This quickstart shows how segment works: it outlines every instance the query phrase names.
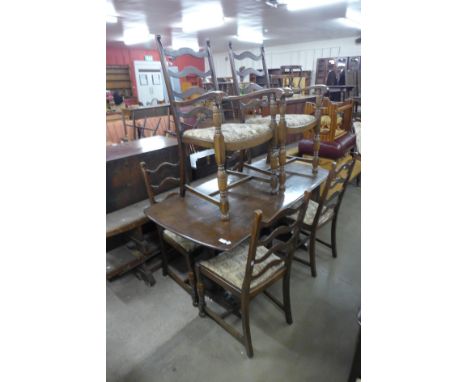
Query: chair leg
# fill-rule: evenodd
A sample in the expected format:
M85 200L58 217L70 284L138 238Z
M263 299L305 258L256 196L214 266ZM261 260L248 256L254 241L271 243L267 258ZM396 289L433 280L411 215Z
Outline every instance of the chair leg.
M197 279L197 283L198 301L199 316L201 317L205 317L206 315L204 308L206 303L205 300L204 289L204 285L201 277L201 273L199 267L199 266L196 267Z
M198 306L198 297L196 291L196 287L194 269L193 257L189 254L188 253L184 253L184 259L185 257L188 272L187 276L188 276L189 283L191 290L192 303L194 307Z
M278 132L279 154L279 188L280 192L284 192L286 188L285 181L286 183L285 163L286 165L286 149L285 145L286 137L286 123L285 116L286 106L284 102L280 106L280 120L278 126Z
M337 249L336 234L337 216L336 214L332 222L331 233L332 255L335 259L337 256Z
M241 312L242 320L243 334L244 344L248 358L253 358L253 348L251 338L250 328L249 315L249 304L250 302L248 298L242 297L241 300Z
M159 225L158 228L158 234L159 242L161 247L162 263L162 272L163 276L167 276L168 274L168 267L167 250L164 242L163 235L163 230Z
M317 275L316 267L315 250L315 234L311 234L309 238L309 254L311 273L312 277L316 277Z
M288 271L285 275L283 279L283 302L285 313L286 322L290 325L293 323L291 310L290 293L290 272Z
M240 150L239 155L238 171L241 172L243 172L243 169L245 161L246 154L246 150Z
M221 132L220 125L221 125L219 121L219 126L215 127L214 146L216 163L218 168L217 172L218 188L220 192L220 202L219 206L221 214L221 220L225 221L229 219L229 206L227 194L227 174L225 168L225 160L226 156L224 138ZM216 119L220 119L219 115Z

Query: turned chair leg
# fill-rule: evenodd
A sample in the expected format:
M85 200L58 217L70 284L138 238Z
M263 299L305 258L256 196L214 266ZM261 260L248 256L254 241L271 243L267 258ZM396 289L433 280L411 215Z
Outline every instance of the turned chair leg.
M270 181L271 189L271 193L272 195L277 194L278 190L278 177L277 172L279 164L278 163L278 149L276 148L272 148L271 153L270 159L269 163L271 168L271 177Z
M331 233L332 254L332 255L335 259L337 256L337 249L336 234L337 216L335 215L332 222Z
M315 234L311 234L309 238L309 254L311 273L312 277L316 277L317 276L316 265L316 261L315 256L316 258L315 249Z
M162 228L158 226L157 232L158 231L159 242L161 247L162 265L162 272L163 276L167 276L168 274L168 265L167 250L164 242L163 235L163 230Z
M240 150L239 155L238 171L240 172L244 172L243 171L246 155L246 150L244 150L246 149Z
M286 137L286 123L284 115L285 113L285 105L281 105L280 108L281 112L280 119L278 126L278 132L279 154L279 188L280 192L284 192L286 188L285 181L286 183L285 163L286 165L286 149L285 145Z
M250 301L246 298L241 298L241 312L242 320L243 334L244 344L248 358L253 358L253 348L251 338L250 328L249 315L249 305Z
M197 283L198 301L199 316L201 317L205 317L206 315L205 310L204 310L206 302L205 303L204 286L201 276L201 273L199 268L197 265L196 269L197 277Z
M293 323L291 310L290 293L290 272L288 271L285 275L283 279L283 302L285 313L286 322L290 325Z
M218 187L220 194L220 202L219 206L221 214L221 221L229 220L229 206L227 194L227 174L225 168L225 154L224 139L222 135L217 131L215 135L215 144L214 148L215 152L215 156L217 167L217 175Z

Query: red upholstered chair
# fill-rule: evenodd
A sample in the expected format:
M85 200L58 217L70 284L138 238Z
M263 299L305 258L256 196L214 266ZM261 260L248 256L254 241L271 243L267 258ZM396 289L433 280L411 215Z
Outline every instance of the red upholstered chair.
M331 159L338 159L343 157L353 149L356 145L356 137L352 130L352 121L353 101L349 100L339 103L331 102L327 97L323 101L321 122L320 141L319 157ZM300 155L313 155L313 138L310 136L300 141L298 146ZM311 114L316 113L315 104L308 102L305 107L305 112Z

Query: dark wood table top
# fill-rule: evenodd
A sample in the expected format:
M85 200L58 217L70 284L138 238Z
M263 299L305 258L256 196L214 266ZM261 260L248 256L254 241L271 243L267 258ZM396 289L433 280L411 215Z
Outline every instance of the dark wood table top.
M217 206L189 192L183 197L176 195L150 207L145 210L147 217L159 225L201 245L223 251L231 249L250 236L254 210L259 209L263 211L263 216L265 220L271 219L278 210L291 205L302 197L306 189L312 190L317 188L327 177L328 171L320 167L316 178L311 176L312 168L309 164L293 162L286 165L286 192L271 196L269 184L254 180L241 184L229 190L228 197L230 208L230 221L221 221L219 210ZM210 192L217 190L217 179L215 178L191 184L201 191ZM229 175L229 183L235 181L238 177ZM265 159L254 164L265 166Z

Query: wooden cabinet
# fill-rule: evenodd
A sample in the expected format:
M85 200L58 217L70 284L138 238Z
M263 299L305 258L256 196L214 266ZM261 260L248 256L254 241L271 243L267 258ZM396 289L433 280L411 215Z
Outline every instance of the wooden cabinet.
M130 77L129 68L127 65L106 65L106 89L112 92L118 91L123 96L127 98L132 96L132 86Z

